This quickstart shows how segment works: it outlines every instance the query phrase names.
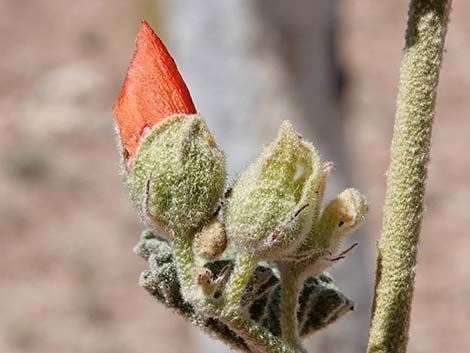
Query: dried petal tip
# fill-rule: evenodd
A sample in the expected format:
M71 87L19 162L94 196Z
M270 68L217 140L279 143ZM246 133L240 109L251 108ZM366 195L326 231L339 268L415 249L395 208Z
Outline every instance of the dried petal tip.
M134 156L139 145L144 129L153 127L158 122L171 115L178 114L195 114L196 110L193 103L188 89L177 69L176 64L164 45L147 22L143 21L136 40L136 49L132 60L127 71L126 77L113 108L113 113L118 126L122 144L127 151L130 157Z

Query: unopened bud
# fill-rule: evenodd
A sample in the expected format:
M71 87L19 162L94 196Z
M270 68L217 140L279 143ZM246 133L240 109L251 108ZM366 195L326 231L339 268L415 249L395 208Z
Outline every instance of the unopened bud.
M207 260L215 260L222 254L226 247L226 238L225 231L222 224L215 217L207 223L194 237L193 248L196 254Z
M309 143L304 141L293 129L291 124L285 120L281 126L277 140L267 146L261 156L242 173L234 186L230 197L224 210L224 218L228 237L239 247L246 251L267 259L277 259L298 243L311 228L321 176L321 161L314 147Z
M212 216L223 191L225 179L225 159L223 154L216 145L202 118L197 115L176 115L168 118L154 126L142 140L131 166L123 172L124 182L132 200L139 210L144 221L150 226L156 228L161 227L169 233L181 233L194 232Z

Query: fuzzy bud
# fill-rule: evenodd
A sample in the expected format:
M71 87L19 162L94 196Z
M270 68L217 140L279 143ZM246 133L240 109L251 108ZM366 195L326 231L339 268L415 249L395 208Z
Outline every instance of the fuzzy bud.
M130 168L123 171L124 183L132 200L139 210L144 221L153 228L163 228L166 234L194 232L206 222L213 214L223 190L225 181L225 159L223 154L216 145L202 118L197 115L176 115L168 118L154 126L143 138Z
M224 209L224 219L228 236L239 248L265 259L278 259L296 245L310 229L312 224L322 170L320 159L312 144L304 141L294 130L290 122L284 121L281 126L277 140L267 146L261 156L242 173L236 183Z
M216 145L202 118L196 114L196 110L187 87L180 74L173 59L163 43L147 23L143 21L136 40L136 49L120 92L114 104L113 111L119 135L119 143L121 150L121 163L124 182L132 200L137 207L145 223L163 235L178 233L193 233L211 217L222 193L225 180L225 158Z
M358 228L362 223L368 211L368 205L365 196L355 189L350 188L345 190L333 199L326 207L318 223L307 236L304 243L298 248L297 255L298 259L305 257L303 261L297 261L296 264L299 268L303 268L304 273L311 275L319 273L332 264L335 260L343 258L356 244L339 254L335 254L345 235Z
M198 255L207 260L215 260L222 254L226 247L226 238L225 231L222 224L215 217L207 223L194 237L193 247L197 255Z
M345 190L328 204L323 213L317 229L320 241L324 240L326 245L330 251L334 251L337 247L344 236L360 226L364 219L368 211L368 205L365 196L355 189L351 188Z

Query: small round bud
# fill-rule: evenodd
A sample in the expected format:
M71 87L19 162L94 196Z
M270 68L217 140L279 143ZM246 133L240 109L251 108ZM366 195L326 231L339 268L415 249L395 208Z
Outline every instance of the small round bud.
M215 260L222 254L226 247L226 236L225 231L222 224L214 217L202 228L200 232L196 233L193 244L193 248L196 254L207 260Z
M208 268L204 267L197 267L193 268L193 275L197 284L204 287L209 286L212 284L212 273Z
M211 270L205 267L194 267L192 270L192 274L195 282L200 288L205 295L211 295L213 294L216 287L216 286L212 278L213 274L212 274Z

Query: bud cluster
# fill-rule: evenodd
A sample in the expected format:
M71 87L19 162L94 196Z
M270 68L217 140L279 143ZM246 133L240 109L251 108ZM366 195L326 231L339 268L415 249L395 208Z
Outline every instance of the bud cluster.
M294 352L300 346L299 339L315 328L329 324L351 308L353 304L334 288L329 277L319 273L346 254L350 249L337 253L342 238L361 224L367 212L367 204L364 196L354 189L346 189L322 209L322 200L332 163L323 163L314 146L302 138L287 121L282 123L278 136L240 176L228 192L223 195L226 177L225 156L219 148L201 116L197 113L188 90L166 48L147 23L143 22L136 44L137 48L113 111L118 131L123 181L130 198L150 231L145 233L136 251L149 261L150 269L144 272L141 282L155 296L167 305L180 311L185 317L225 339L237 348L261 346L281 352ZM333 302L335 307L317 308L314 302Z

